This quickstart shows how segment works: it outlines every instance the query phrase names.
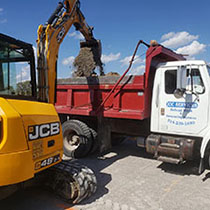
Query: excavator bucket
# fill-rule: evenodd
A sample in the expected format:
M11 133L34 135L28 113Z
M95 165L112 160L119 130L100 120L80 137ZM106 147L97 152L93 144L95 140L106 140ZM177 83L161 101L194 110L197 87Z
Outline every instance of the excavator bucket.
M103 62L102 64L101 57L102 51L101 44L100 40L90 40L88 41L81 41L80 44L80 50L79 54L75 59L73 64L75 68L75 70L73 74L74 77L80 77L84 76L87 77L91 76L95 74L94 70L98 67L100 72L101 77L103 74L104 76L103 66Z

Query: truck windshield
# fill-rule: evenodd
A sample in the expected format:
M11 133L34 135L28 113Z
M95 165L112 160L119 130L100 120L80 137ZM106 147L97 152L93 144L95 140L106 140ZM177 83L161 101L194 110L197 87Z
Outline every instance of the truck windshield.
M18 44L14 43L16 39L8 39L10 38L5 36L5 38L1 33L0 35L3 37L0 37L0 95L23 96L33 96L34 92L33 90L34 86L32 83L31 78L31 69L32 63L30 62L34 61L34 58L30 59L33 55L33 52L31 56L31 54L29 46L20 46L20 41L16 40Z

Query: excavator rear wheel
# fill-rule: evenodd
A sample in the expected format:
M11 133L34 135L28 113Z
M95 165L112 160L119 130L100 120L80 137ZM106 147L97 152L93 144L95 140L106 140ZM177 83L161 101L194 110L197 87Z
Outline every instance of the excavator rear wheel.
M68 202L74 203L78 203L85 199L89 197L96 192L97 186L97 181L93 171L87 167L78 163L74 160L70 160L72 161L63 161L60 163L51 168L48 173L48 177L50 177L47 184L57 195L63 199Z

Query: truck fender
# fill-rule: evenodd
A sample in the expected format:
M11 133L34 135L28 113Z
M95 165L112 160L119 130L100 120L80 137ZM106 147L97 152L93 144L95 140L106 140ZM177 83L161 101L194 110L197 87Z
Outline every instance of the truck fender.
M207 146L210 141L210 131L208 131L203 138L202 143L200 149L200 155L202 159L204 158Z
M198 173L200 174L205 170L204 161L205 154L207 150L210 140L210 131L209 131L204 135L200 149L200 158L201 156L199 167Z

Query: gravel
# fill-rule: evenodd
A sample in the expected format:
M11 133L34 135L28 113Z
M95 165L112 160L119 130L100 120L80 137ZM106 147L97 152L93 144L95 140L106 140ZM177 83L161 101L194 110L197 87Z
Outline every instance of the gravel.
M74 206L75 209L82 210L170 210L209 210L210 202L210 171L206 170L201 176L196 175L197 171L197 163L193 162L188 162L183 165L171 165L154 160L153 157L146 153L144 149L138 148L133 141L125 141L120 145L113 147L110 151L103 155L93 155L90 157L79 160L79 162L85 164L95 172L98 182L98 188L96 192L93 196L79 204ZM5 210L59 210L70 209L72 205L58 199L50 192L37 188L33 188L15 194L9 198L0 202L0 209Z

